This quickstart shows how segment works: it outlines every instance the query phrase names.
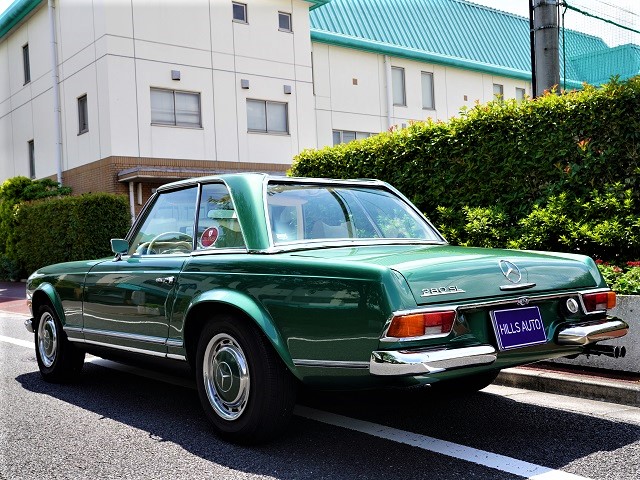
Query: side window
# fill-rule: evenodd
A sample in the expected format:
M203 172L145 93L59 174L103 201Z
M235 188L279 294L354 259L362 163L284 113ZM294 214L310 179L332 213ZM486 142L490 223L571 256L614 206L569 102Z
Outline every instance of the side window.
M244 248L245 244L241 229L234 206L227 188L224 184L207 184L202 186L202 194L198 216L197 237L197 249L205 249Z
M142 225L134 237L129 253L143 255L166 254L182 254L191 252L193 245L195 210L197 195L197 187L191 187L186 189L162 193L158 197L146 216Z

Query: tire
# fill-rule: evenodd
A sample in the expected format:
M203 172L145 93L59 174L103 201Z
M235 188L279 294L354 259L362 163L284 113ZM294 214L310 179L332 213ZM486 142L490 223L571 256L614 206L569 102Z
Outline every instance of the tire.
M226 315L217 317L204 326L198 343L196 361L196 378L199 397L205 413L220 437L231 442L243 444L255 444L269 440L282 433L286 428L292 415L296 397L296 384L295 379L259 329L248 321Z
M493 371L484 372L464 377L448 380L446 380L433 384L433 391L449 394L469 394L477 392L485 388L494 382L500 371L498 370L491 370Z
M45 381L53 383L62 383L76 380L80 375L84 361L85 353L79 350L68 340L58 317L53 308L48 305L40 306L36 320L36 325L34 330L36 357L40 372Z

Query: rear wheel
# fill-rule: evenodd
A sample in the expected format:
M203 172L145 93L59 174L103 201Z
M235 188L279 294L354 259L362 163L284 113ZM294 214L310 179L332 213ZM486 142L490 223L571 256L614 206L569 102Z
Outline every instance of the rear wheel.
M196 379L200 400L207 416L220 436L233 442L246 444L263 442L281 433L286 427L292 414L296 396L295 380L262 333L254 324L226 315L217 317L208 323L201 334L197 350L196 365Z
M37 319L37 326L34 333L35 339L36 357L40 372L45 381L56 383L71 381L77 379L82 369L85 353L79 350L69 341L55 312L48 304L39 308Z

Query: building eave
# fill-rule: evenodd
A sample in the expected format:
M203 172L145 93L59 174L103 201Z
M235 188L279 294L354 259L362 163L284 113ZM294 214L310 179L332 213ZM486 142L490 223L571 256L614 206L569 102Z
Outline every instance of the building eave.
M331 0L304 0L313 5L310 6L310 10L320 7L331 2Z
M37 6L43 2L43 0L15 0L0 16L0 41L11 31L17 26L22 23L24 19L28 17Z

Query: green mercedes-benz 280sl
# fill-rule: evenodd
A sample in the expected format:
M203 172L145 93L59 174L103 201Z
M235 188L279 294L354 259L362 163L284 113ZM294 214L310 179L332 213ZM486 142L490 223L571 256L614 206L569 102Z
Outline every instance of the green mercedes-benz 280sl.
M609 290L592 259L572 254L452 247L405 197L385 182L364 180L293 179L256 174L230 174L176 182L157 189L125 239L112 239L114 258L58 264L40 269L29 278L27 290L34 318L26 326L34 333L38 365L45 381L64 382L79 375L86 352L107 358L115 354L173 362L187 362L193 369L202 406L219 436L238 442L261 442L282 431L292 413L298 384L342 389L426 384L465 391L479 390L493 381L500 369L542 360L585 353L617 355L619 351L595 343L624 335L629 327L624 321L606 315L615 304L615 294Z

